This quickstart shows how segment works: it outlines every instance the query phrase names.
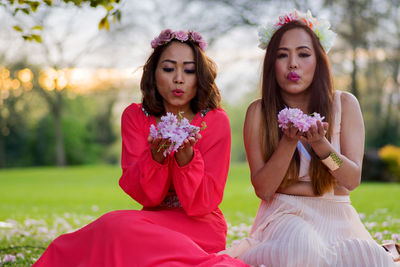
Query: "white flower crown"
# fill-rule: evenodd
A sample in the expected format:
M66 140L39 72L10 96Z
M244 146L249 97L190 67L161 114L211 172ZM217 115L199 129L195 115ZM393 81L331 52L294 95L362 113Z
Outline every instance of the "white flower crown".
M309 9L306 14L295 10L291 13L285 14L279 17L279 21L273 24L268 24L259 28L258 33L260 43L259 46L262 49L266 49L274 33L280 28L284 25L290 22L295 21L301 21L305 23L310 29L312 29L319 39L320 42L326 53L330 50L334 43L337 34L330 30L330 24L327 20L321 19L318 20L314 17L312 15Z

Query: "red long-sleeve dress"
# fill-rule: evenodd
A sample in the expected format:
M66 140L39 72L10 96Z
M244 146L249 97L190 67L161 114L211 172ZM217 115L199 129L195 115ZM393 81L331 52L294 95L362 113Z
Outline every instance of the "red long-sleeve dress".
M180 167L171 153L163 165L153 161L148 140L150 124L156 124L156 118L147 114L140 104L132 104L123 112L121 130L123 143L121 164L123 171L119 184L124 191L143 206L143 210L121 210L108 213L86 226L75 232L63 235L54 240L33 267L52 266L136 266L140 267L149 266L248 266L239 260L233 259L226 255L216 255L215 253L224 249L227 229L225 220L218 206L221 202L229 168L231 136L228 117L222 109L215 109L197 114L190 124L198 126L204 121L208 127L201 131L202 138L194 145L194 157L187 165Z

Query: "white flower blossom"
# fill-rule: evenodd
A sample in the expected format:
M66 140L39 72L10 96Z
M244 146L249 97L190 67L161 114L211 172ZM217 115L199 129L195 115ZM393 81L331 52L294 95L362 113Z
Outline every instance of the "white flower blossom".
M337 35L330 28L330 24L327 20L323 19L317 19L313 17L309 9L306 14L295 10L291 13L285 14L279 17L277 23L270 23L266 25L259 27L258 33L259 39L259 44L258 46L262 49L267 49L269 43L272 37L279 28L288 23L294 21L303 21L306 25L312 29L319 39L320 43L327 54L333 45Z

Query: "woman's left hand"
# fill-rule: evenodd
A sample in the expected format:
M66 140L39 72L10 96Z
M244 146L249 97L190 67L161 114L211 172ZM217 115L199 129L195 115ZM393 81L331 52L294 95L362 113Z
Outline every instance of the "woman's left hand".
M321 142L325 138L326 132L328 128L328 124L327 122L323 122L317 121L317 125L316 126L314 125L310 127L308 131L304 133L304 135L300 138L301 140L309 143L310 145Z
M201 137L201 134L197 133L194 137L190 137L184 140L183 144L178 148L177 152L175 152L175 158L179 166L183 166L187 164L192 160L194 153L193 151L193 147Z

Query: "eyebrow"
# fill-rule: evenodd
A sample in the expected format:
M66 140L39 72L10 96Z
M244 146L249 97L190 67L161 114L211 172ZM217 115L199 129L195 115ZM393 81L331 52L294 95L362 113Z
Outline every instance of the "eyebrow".
M169 62L175 64L177 64L177 61L172 60L168 59L166 59L162 61L162 63L165 62ZM195 64L195 62L193 61L185 61L182 63L186 65L187 64Z
M295 49L297 50L306 49L312 51L311 48L310 48L307 46L300 46ZM281 47L277 49L279 50L283 50L288 51L289 49L285 47Z

